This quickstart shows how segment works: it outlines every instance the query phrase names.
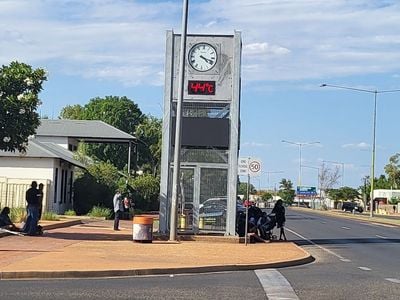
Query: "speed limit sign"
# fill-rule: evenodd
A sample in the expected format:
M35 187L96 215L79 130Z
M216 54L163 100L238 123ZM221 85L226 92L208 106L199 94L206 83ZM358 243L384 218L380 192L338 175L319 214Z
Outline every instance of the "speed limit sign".
M253 158L250 158L249 161L248 168L250 176L259 176L261 173L261 160Z
M238 168L238 175L242 175L259 176L261 173L261 169L262 165L261 164L261 160L256 158L241 158L239 159Z

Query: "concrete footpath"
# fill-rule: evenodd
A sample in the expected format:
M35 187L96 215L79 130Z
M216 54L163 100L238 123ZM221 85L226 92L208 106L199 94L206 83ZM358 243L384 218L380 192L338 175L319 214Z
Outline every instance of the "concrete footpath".
M292 242L277 242L248 244L238 243L238 238L210 237L200 237L193 241L170 242L157 239L150 243L133 242L132 237L132 221L121 221L121 231L112 231L113 225L111 220L88 220L70 219L62 221L42 223L45 231L44 235L35 237L10 235L0 237L0 279L47 278L111 277L120 276L186 273L241 270L249 270L263 268L277 268L308 263L314 260L310 254Z

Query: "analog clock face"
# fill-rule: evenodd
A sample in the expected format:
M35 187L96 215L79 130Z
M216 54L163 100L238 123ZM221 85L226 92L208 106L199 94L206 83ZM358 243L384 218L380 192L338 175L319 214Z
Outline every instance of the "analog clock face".
M205 43L200 43L195 45L190 49L188 58L190 64L194 69L198 71L203 72L207 71L211 69L216 65L217 59L217 53L214 47L209 44Z

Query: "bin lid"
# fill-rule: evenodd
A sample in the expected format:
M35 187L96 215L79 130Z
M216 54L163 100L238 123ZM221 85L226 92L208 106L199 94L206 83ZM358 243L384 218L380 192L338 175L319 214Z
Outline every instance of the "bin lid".
M146 225L153 224L153 218L151 217L146 216L142 216L138 215L140 216L134 216L133 220L133 224L141 224Z

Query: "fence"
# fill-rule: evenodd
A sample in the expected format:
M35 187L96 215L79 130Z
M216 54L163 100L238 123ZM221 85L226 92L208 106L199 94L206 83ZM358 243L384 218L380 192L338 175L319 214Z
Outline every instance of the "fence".
M44 184L42 206L43 204L43 211L47 211L48 201L48 193L50 186L50 181L46 179L16 179L12 178L0 177L0 207L4 207L7 206L11 208L15 207L25 207L26 205L25 196L26 192L30 187L33 180Z

